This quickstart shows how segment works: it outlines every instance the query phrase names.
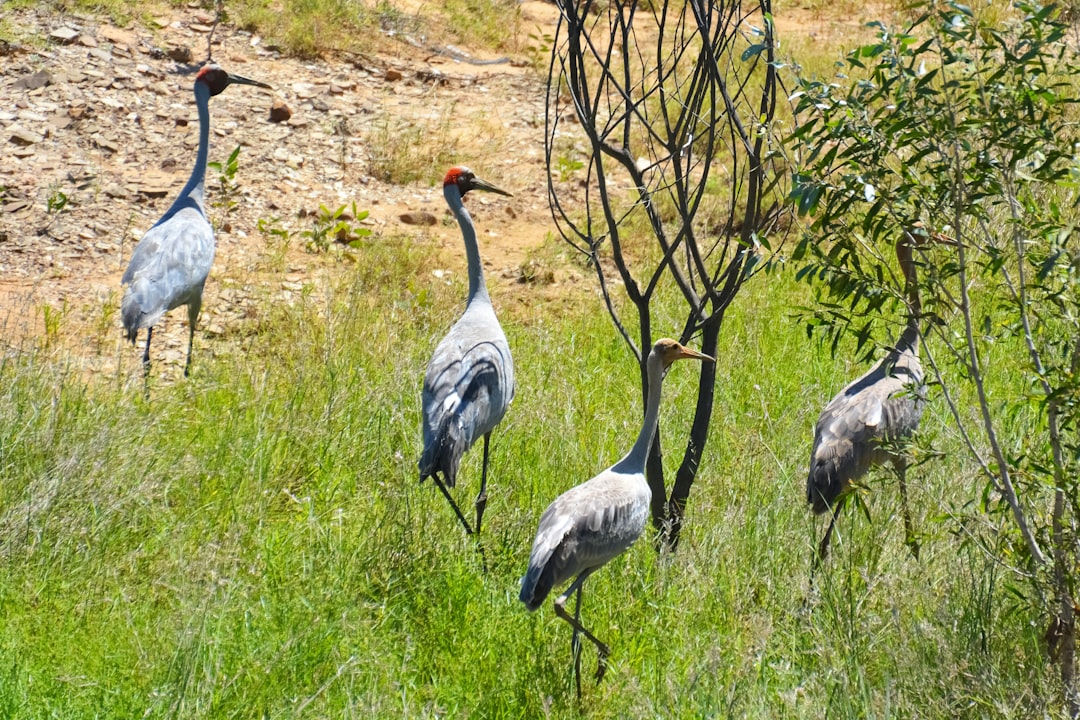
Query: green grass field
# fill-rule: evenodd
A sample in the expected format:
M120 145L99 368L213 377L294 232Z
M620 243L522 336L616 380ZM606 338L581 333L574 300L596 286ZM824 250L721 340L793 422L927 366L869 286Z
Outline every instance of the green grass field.
M519 391L510 413L494 436L491 497L482 540L491 569L484 575L476 552L434 486L417 484L420 380L431 350L459 311L464 286L424 285L425 251L390 241L372 245L368 263L342 277L325 302L274 308L237 353L200 355L190 381L154 385L148 403L139 388L82 380L57 359L33 351L6 358L0 368L0 714L4 717L662 717L1014 717L1056 713L1039 698L1055 697L1053 676L1037 647L1042 628L1025 626L1001 571L942 516L976 496L981 483L964 459L939 401L927 408L923 436L945 456L910 473L917 526L926 535L921 563L907 557L892 474L875 472L866 496L873 522L850 508L816 591L808 586L811 552L825 526L812 520L802 493L813 423L820 408L861 366L829 359L789 313L809 292L784 275L758 277L730 315L723 332L719 399L682 546L674 556L659 557L645 539L588 581L583 613L586 623L613 647L607 679L576 701L570 672L570 629L546 606L529 615L516 596L539 515L553 497L619 458L637 433L641 414L635 367L595 298L583 292L525 324L503 319L517 362ZM677 364L666 384L660 431L676 437L689 421L695 368ZM457 495L468 506L478 485L479 452L467 457ZM596 654L586 646L582 666L591 674Z
M491 286L516 361L517 397L493 438L488 507L482 539L489 572L434 486L417 482L421 378L433 348L461 311L466 285L435 280L436 250L401 238L373 236L322 293L299 293L295 305L264 303L250 324L216 340L199 333L191 379L153 383L147 400L140 383L87 375L56 346L0 355L0 718L700 718L1063 718L1058 680L1040 644L1047 624L1032 621L1027 584L980 547L1010 520L977 509L984 485L934 387L920 433L921 464L907 475L923 555L915 562L904 547L896 479L887 469L871 472L864 495L865 514L851 502L838 525L829 560L810 586L811 559L826 523L809 512L804 487L814 422L824 403L868 365L831 357L828 348L809 340L793 309L813 302L811 291L793 279L795 268L753 279L725 317L715 413L678 553L660 556L646 537L585 584L583 620L612 650L606 679L575 698L569 627L546 605L530 615L516 597L540 514L554 497L618 460L636 438L642 415L637 367L592 290L569 290L558 304L531 299L528 322L508 310L529 285ZM691 419L697 368L681 362L667 376L660 420L670 472ZM312 52L318 28L266 2L235 6L234 21L259 25L294 53ZM480 448L466 456L455 495L467 511L479 486ZM995 348L997 388L1023 388L1008 346ZM137 14L129 0L65 4L128 19ZM1006 441L1019 448L1035 421L1020 412ZM293 4L308 13L356 10L342 0ZM586 642L582 671L591 676L597 655ZM358 30L352 14L333 27L345 35ZM679 308L658 308L653 316L681 318ZM503 47L476 27L477 42ZM362 19L393 10L379 2ZM490 6L513 15L514 5L495 1Z

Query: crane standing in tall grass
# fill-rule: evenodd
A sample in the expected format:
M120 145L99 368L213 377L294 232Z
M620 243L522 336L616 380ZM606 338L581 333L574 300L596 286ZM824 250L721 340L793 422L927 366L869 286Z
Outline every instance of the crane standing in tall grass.
M608 647L581 624L580 615L582 585L590 575L631 546L642 534L649 516L651 491L645 476L645 464L658 422L662 381L670 365L681 358L714 361L711 357L685 347L673 339L661 339L654 344L646 363L648 384L646 409L642 428L630 451L617 463L586 482L572 488L556 498L541 516L519 597L530 611L536 610L555 587L573 578L571 584L554 602L554 612L573 627L574 672L577 691L580 698L580 632L594 643L598 652L597 682L605 673ZM565 610L565 602L576 593L576 608L573 617Z
M895 252L904 277L907 321L899 340L875 366L844 388L823 409L817 422L807 481L807 499L816 514L822 514L832 507L832 517L818 550L816 563L825 559L834 527L852 484L866 474L871 466L891 462L898 476L905 532L905 542L914 556L918 558L919 546L912 527L905 476L910 457L897 444L906 441L918 428L926 398L923 372L919 356L921 303L912 246L923 241L922 228L905 229L895 245Z
M479 178L467 167L452 167L444 177L444 196L462 231L467 260L469 287L465 312L438 345L426 371L422 394L422 427L424 448L418 464L421 482L430 476L450 504L468 534L475 532L449 493L448 487L454 487L461 458L479 437L483 437L483 460L481 486L475 502L476 515L475 533L479 534L487 499L487 480L490 434L506 413L515 393L514 368L507 340L494 311L486 286L473 222L462 201L467 192L478 190L509 196L510 194Z

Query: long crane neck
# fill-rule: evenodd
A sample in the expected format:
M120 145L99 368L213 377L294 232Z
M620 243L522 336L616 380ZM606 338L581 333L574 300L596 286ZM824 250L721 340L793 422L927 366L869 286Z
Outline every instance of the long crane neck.
M902 351L909 348L914 352L918 352L919 336L919 322L921 314L921 304L916 266L913 256L913 240L909 231L905 229L896 245L896 253L905 279L905 294L907 301L907 323L904 331L897 345L898 349Z
M469 304L475 299L490 301L484 278L475 230L471 217L464 205L459 189L454 183L444 185L444 196L448 205L458 222L463 236L467 260L469 284L468 300Z
M163 222L185 207L189 207L194 203L199 211L205 215L204 203L205 187L205 176L208 159L209 133L210 125L208 105L210 96L210 87L204 82L195 81L194 92L199 123L199 140L196 158L192 173L186 184L173 204L158 222Z
M631 474L643 474L648 453L654 437L658 421L662 384L665 373L662 357L656 353L650 353L647 362L648 387L645 416L641 430L631 450L613 468L616 472Z

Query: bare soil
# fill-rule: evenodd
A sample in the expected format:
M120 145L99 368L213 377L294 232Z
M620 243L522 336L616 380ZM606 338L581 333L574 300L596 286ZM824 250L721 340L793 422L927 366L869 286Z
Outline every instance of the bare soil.
M589 279L570 266L544 268L539 282L522 282L552 229L543 156L543 75L516 59L475 65L434 49L400 43L400 52L309 61L285 57L254 35L221 25L214 34L213 58L230 71L272 84L273 92L237 85L211 100L211 160L224 162L235 146L242 146L234 208L226 213L213 169L206 175L211 215L218 227L217 254L205 295L196 352L210 352L211 339L252 318L266 297L284 300L338 268L346 268L340 247L311 254L298 236L285 251L257 227L259 220L279 219L278 226L297 232L309 227L320 206L334 208L355 202L374 238L409 236L442 249L432 281L465 271L459 231L448 219L439 181L444 167L415 184L392 184L372 173L378 159L419 152L424 157L446 156L514 194L512 198L485 196L470 199L489 283L498 301L524 310L534 302L575 288L589 292ZM136 242L167 208L190 174L199 133L192 93L193 74L206 54L210 18L198 10L175 9L156 20L161 28L117 28L98 19L50 14L39 10L5 11L11 24L31 39L61 33L44 47L30 43L0 46L0 349L52 346L73 354L85 372L137 376L141 349L122 343L119 320L120 278ZM186 313L177 309L156 329L154 358L158 372L173 378L181 372L187 335ZM832 45L860 30L856 19L828 21L798 8L777 19L781 30ZM528 0L521 4L522 26L553 32L558 12L553 4ZM269 108L278 99L293 111L287 122L272 122ZM473 59L500 60L494 54L463 48ZM169 57L190 49L195 61L183 63ZM417 214L434 216L434 225L415 225Z

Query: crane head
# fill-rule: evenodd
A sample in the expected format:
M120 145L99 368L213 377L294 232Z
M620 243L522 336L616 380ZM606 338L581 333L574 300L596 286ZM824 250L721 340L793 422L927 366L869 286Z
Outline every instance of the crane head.
M452 185L456 186L462 198L469 190L480 190L494 193L510 197L511 193L505 191L475 176L472 170L463 166L454 166L444 176L444 187Z
M706 361L715 362L714 358L686 347L675 340L667 338L662 338L653 345L652 354L658 355L663 362L664 369L668 367L674 362L681 359L696 359Z
M196 82L201 82L206 84L210 91L210 95L214 96L223 92L225 88L231 84L242 84L271 89L270 85L241 76L228 73L217 64L209 63L201 68L196 77Z

